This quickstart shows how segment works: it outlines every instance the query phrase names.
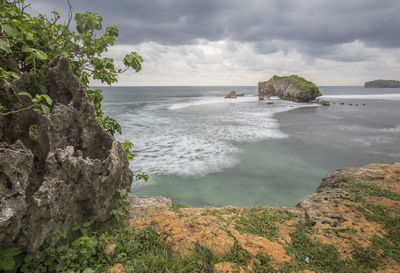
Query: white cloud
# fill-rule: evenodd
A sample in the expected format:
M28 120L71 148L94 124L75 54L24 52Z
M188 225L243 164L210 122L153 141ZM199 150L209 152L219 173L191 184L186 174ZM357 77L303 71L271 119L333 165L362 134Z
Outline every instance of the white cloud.
M119 85L145 85L149 86L168 85L256 85L258 81L265 80L275 74L297 74L305 77L315 82L319 85L362 85L365 81L380 78L397 78L400 71L399 55L400 49L384 49L368 48L360 41L344 44L333 47L329 50L324 49L323 54L317 58L310 55L293 50L279 50L269 54L262 54L253 44L227 40L211 41L201 39L190 45L163 45L153 42L147 42L136 45L120 45L112 47L107 54L118 61L122 60L125 53L132 51L136 51L144 57L143 70L138 73L129 71L119 76ZM290 48L284 41L274 41L276 46L282 48Z

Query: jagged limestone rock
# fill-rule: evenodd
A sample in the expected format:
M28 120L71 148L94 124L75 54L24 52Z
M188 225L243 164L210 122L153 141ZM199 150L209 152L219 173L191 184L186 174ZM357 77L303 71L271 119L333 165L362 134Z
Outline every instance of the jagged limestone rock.
M133 175L129 168L129 163L120 144L97 123L93 104L89 101L84 87L69 69L69 64L66 58L58 57L46 73L46 83L48 94L52 99L51 113L47 116L41 111L33 108L13 114L0 117L0 245L14 241L22 248L31 251L37 249L47 238L58 230L65 231L86 218L92 221L104 221L109 215L114 203L116 189L130 189ZM20 79L13 82L11 88L1 87L0 103L10 110L19 109L30 105L29 99L18 96L17 92L28 90L32 74L25 73Z

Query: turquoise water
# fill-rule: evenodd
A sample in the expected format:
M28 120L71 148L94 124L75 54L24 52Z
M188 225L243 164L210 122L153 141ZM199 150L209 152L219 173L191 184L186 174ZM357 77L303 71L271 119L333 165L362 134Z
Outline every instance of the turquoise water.
M171 198L174 202L192 206L219 205L251 206L259 204L266 205L293 206L306 195L314 192L318 186L322 176L335 169L350 166L359 166L374 162L400 162L400 89L365 89L361 87L321 87L321 91L331 102L331 107L325 107L296 103L275 99L273 106L258 101L256 87L114 87L104 89L104 108L106 113L115 118L122 124L123 134L119 139L133 141L137 156L130 166L136 172L145 171L151 175L148 183L132 183L132 193L138 195L163 195ZM235 100L228 100L221 98L232 89L245 93L246 97Z

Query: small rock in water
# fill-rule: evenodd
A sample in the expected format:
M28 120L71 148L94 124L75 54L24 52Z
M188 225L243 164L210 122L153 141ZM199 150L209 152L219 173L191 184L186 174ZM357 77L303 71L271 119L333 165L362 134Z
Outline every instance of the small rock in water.
M266 99L262 96L258 96L259 101L264 100Z
M351 106L354 104L349 104Z
M274 104L274 102L272 101L267 101L266 104Z
M344 105L344 102L341 102L340 105Z
M229 98L227 99L232 98L237 98L237 95L235 90L233 90L229 92L224 98Z
M330 105L329 101L321 100L317 100L316 102L324 106L330 106Z
M355 106L359 106L359 104L355 104Z
M366 104L361 104L364 106L366 106Z

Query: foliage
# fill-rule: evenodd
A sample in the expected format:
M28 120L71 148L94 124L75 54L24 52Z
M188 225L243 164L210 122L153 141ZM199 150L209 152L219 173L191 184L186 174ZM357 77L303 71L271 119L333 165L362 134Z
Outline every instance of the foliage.
M17 247L11 247L3 248L4 247L0 248L0 270L9 271L14 269L16 264L15 257L21 254L23 252Z
M140 173L138 173L135 175L136 179L136 181L143 180L146 182L148 181L149 177L149 175L144 172Z
M302 91L303 92L308 94L311 96L315 97L323 95L320 92L318 87L313 83L297 75L283 76L279 76L275 75L274 74L273 79L286 78L290 80L299 87Z
M122 147L124 150L126 154L127 158L129 161L134 159L135 155L133 154L132 149L134 145L133 143L129 141L124 141L126 142L121 142Z
M111 215L114 216L117 221L119 221L126 213L130 203L130 201L128 193L125 189L118 189L117 192L115 207L111 212Z
M24 92L19 92L19 95L28 97L29 98L30 98L33 104L32 106L35 108L36 108L40 107L45 115L48 115L50 112L50 108L44 103L45 101L48 105L52 105L52 101L50 97L48 95L44 94L36 94L33 98L31 94L23 91Z
M87 228L87 234L79 233L78 237L72 240L69 240L72 236L65 233L59 233L47 239L44 245L37 252L30 253L26 256L23 264L20 270L24 272L95 272L97 262L101 261L105 259L103 253L104 245L108 242L109 238L104 234L97 236L89 233Z
M46 90L44 73L56 56L64 55L68 58L71 70L88 89L89 98L94 102L99 123L113 135L121 132L121 127L115 120L104 115L101 109L101 90L89 90L89 80L94 79L110 85L117 82L117 75L132 67L137 72L141 70L142 57L135 52L128 53L123 60L123 67L117 67L112 58L102 56L115 42L119 32L116 25L109 26L102 32L102 17L96 13L88 12L75 14L76 32L70 29L69 25L72 18L72 11L69 15L69 20L67 24L59 24L58 22L61 16L59 11L53 11L51 19L45 15L32 16L24 11L29 6L22 0L9 1L0 0L1 5L0 12L0 59L14 59L19 71L6 67L0 68L0 81L9 86L12 79L18 77L18 72L24 72L30 71L34 73L31 90L25 90L32 94L44 94Z

